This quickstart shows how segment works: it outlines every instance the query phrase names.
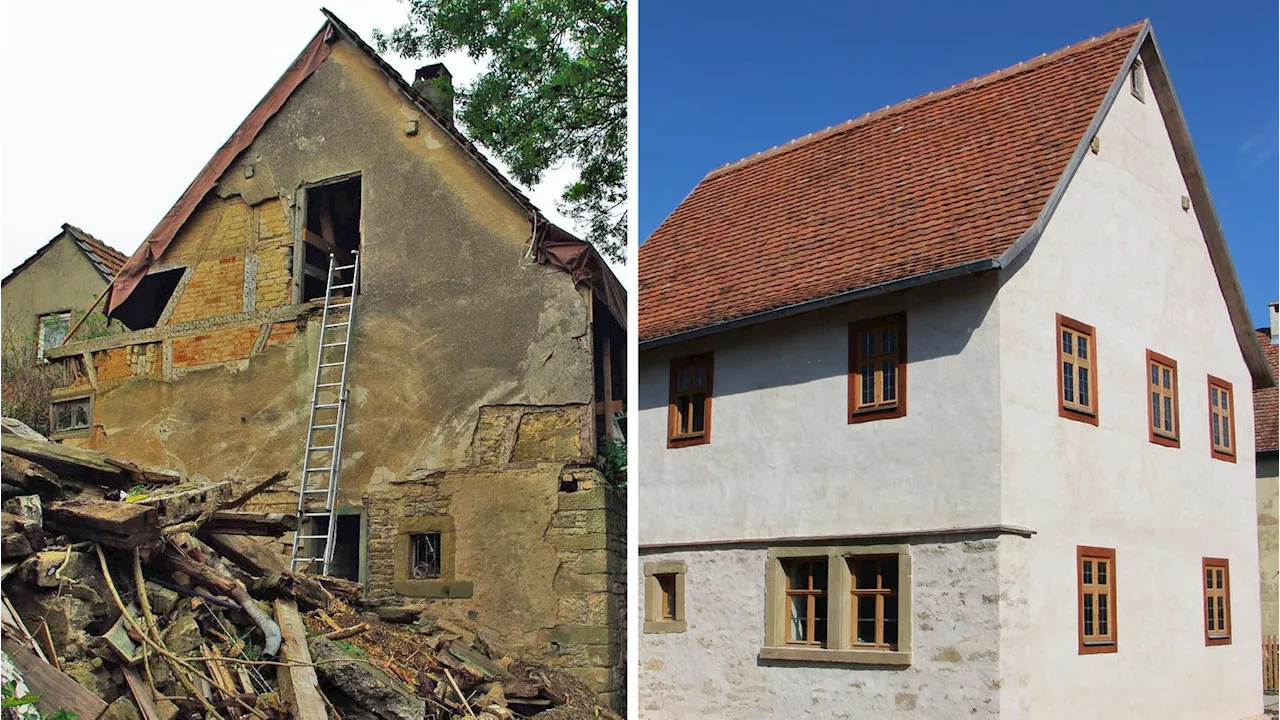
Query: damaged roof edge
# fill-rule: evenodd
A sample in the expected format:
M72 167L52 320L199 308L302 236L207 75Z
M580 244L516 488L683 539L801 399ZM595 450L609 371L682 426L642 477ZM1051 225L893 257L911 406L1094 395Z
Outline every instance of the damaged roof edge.
M251 144L261 130L301 84L328 57L330 45L337 35L350 42L371 58L383 73L393 80L402 94L466 151L530 216L530 249L540 263L552 265L570 273L577 282L585 282L600 294L614 316L625 327L625 290L596 250L590 244L551 224L523 193L503 175L466 136L442 118L419 93L348 26L329 10L321 8L326 22L294 61L186 189L180 198L112 280L107 297L107 314L111 313L121 305L141 280L154 260L161 257L181 227L237 156ZM561 252L547 252L538 245L552 235L542 231L544 225L556 228L555 241ZM566 267L558 264L557 259L571 255L577 259ZM562 251L572 242L584 246L574 253Z

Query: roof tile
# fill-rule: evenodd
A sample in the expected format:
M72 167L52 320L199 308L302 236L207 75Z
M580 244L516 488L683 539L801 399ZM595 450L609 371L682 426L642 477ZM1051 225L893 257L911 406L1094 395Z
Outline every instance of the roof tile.
M712 171L639 248L640 340L654 339L845 292L1000 256L1034 223L1118 73L1143 25L1138 23L1019 65L858 118Z
M1276 451L1280 448L1280 416L1277 411L1280 404L1280 389L1273 386L1254 391L1255 446L1257 452ZM1269 362L1273 376L1280 373L1278 366L1278 350L1280 346L1271 343L1269 328L1257 329L1257 338Z

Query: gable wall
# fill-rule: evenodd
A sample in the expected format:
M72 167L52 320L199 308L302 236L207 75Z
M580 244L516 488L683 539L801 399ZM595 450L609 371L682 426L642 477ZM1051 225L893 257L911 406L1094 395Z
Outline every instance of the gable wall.
M348 380L350 399L338 506L362 513L369 601L420 605L434 617L456 617L477 624L502 650L568 667L602 693L618 690L621 646L614 623L624 590L620 513L592 473L571 467L593 461L591 400L593 391L588 299L567 274L526 259L531 227L525 212L460 147L407 101L363 54L343 40L234 163L180 231L153 271L182 266L187 271L161 327L124 338L161 361L141 368L124 361L139 351L120 346L95 353L97 375L92 446L138 462L245 484L285 468L292 474L281 489L258 497L256 509L295 511L321 319L316 305L290 306L291 263L300 187L349 173L362 172L362 270ZM398 548L423 518L451 518L456 599L437 600L401 583ZM403 133L407 119L420 122L416 137Z
M1004 521L1035 529L1022 585L1029 589L1032 655L1004 684L1027 692L1035 717L1075 717L1084 697L1108 698L1089 709L1090 717L1246 717L1261 711L1256 531L1252 452L1242 452L1236 465L1210 458L1206 372L1235 384L1237 447L1253 448L1251 384L1194 212L1181 209L1185 186L1149 82L1144 104L1123 88L1099 131L1100 153L1088 153L1043 235L1023 265L1006 276L1000 294ZM1119 651L1113 655L1078 655L1075 551L1077 544L1116 548ZM1058 418L1056 312L1097 327L1098 427ZM1149 348L1178 360L1182 448L1162 447L1148 442L1145 350ZM1204 556L1230 558L1234 644L1205 648L1201 564Z
M37 318L43 314L69 310L82 311L92 303L107 283L65 230L44 254L8 282L3 289L3 332L6 337L21 338L35 346Z

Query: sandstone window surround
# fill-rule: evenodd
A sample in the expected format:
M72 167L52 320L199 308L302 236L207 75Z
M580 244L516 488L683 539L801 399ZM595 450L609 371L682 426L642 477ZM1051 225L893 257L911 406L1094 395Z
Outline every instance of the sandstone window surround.
M1055 326L1056 330L1058 393L1059 416L1098 426L1098 385L1096 332L1094 327L1057 313Z
M88 437L92 430L93 408L93 393L80 393L72 396L57 398L50 404L50 438L57 439L80 437Z
M1168 447L1176 448L1180 447L1180 428L1177 362L1171 358L1147 349L1146 354L1148 393L1149 439L1152 443Z
M905 416L907 409L907 322L905 312L851 323L849 329L849 366L848 383L850 424L880 419L899 418Z
M668 439L668 449L709 443L711 438L712 400L714 392L714 357L712 352L671 360L670 377Z
M687 567L685 561L656 561L644 563L644 593L645 621L643 627L643 633L684 633L687 629L685 594Z
M1078 584L1078 602L1079 654L1116 653L1118 646L1118 612L1116 598L1116 566L1114 549L1089 546L1077 546L1076 572Z
M442 599L469 598L473 592L473 582L458 579L455 560L456 536L453 518L446 516L406 517L399 522L393 544L394 570L394 589L397 594L407 597ZM427 558L415 557L415 545L420 545L423 537L438 538L437 558L435 568L438 572L436 577L414 578L413 565L415 560L423 561Z
M889 545L777 546L769 548L765 581L765 639L759 657L765 660L903 666L912 664L912 560L908 544ZM860 643L854 607L863 593L855 593L854 571L863 560L893 560L897 576L885 583L894 587L898 615L902 620L896 632L896 643ZM825 600L823 629L805 619L805 645L794 643L790 625L795 626L792 610L799 607L788 592L789 583L788 570L812 572L818 567L826 571L825 581L805 582L806 613L820 611L819 592Z
M1231 645L1231 625L1229 563L1228 559L1204 557L1202 561L1202 571L1204 599L1205 633L1205 646Z
M1213 458L1229 462L1236 463L1235 442L1235 429L1234 424L1235 408L1232 383L1208 374L1209 409L1211 452Z

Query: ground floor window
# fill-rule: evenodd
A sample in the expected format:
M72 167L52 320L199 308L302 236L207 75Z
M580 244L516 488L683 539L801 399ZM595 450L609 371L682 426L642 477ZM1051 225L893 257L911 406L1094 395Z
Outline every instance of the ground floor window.
M664 633L683 632L687 630L685 592L685 582L687 567L685 561L655 561L644 563L645 586L644 584L645 621L643 628L644 633Z
M760 654L763 659L899 665L911 664L911 556L907 545L853 545L820 547L782 546L769 549L766 579L765 644Z
M90 430L92 419L92 401L90 397L82 397L53 402L51 406L51 430L53 434L70 433L78 433Z
M1204 596L1205 628L1205 645L1223 645L1231 643L1231 621L1230 602L1229 561L1224 558L1207 558L1202 559L1202 572Z
M1088 546L1078 546L1076 568L1078 584L1079 636L1079 654L1114 653L1117 649L1117 611L1115 599L1116 567L1114 549Z

